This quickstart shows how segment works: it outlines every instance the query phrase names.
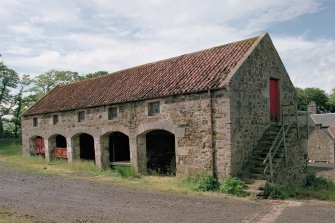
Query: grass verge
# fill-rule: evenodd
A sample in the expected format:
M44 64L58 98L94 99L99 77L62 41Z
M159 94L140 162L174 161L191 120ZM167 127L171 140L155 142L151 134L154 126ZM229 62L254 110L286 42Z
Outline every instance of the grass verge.
M70 164L65 159L55 159L47 163L43 157L23 157L21 154L21 146L17 145L7 145L5 146L0 146L0 161L10 164L15 168L21 171L40 174L58 174L67 177L85 179L91 181L110 183L114 185L150 190L174 192L195 195L199 194L183 184L180 178L169 176L136 176L133 168L129 167L118 166L113 169L103 170L95 166L94 162L86 161L74 161Z
M335 201L335 181L329 178L320 176L316 176L315 172L310 171L307 175L305 184L301 186L293 185L287 185L269 184L271 183L266 184L263 196L265 198L278 199L287 199L291 198L302 199L317 199L322 200Z

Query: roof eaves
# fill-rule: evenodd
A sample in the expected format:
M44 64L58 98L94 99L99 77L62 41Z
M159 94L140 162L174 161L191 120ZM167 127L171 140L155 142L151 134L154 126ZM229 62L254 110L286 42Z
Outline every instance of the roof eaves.
M22 113L23 118L25 116L30 116L30 114L27 115L28 112L29 114L29 112L33 107L37 106L40 101L45 98L45 97L56 89L62 86L59 85L56 85L55 87L48 92L43 96L29 108L25 111Z
M149 100L151 100L169 97L174 96L192 94L201 93L209 91L213 91L226 89L226 86L222 86L224 87L215 88L211 88L202 90L187 92L179 93L175 94L171 94L158 97L151 97L135 100L122 101L122 102L109 103L93 106L89 106L81 107L70 109L61 110L57 110L49 112L41 112L24 115L25 116L27 117L28 116L40 115L52 113L63 112L74 111L80 109L94 108L98 107L103 106L115 105L125 103L131 103ZM28 110L24 112L26 113Z

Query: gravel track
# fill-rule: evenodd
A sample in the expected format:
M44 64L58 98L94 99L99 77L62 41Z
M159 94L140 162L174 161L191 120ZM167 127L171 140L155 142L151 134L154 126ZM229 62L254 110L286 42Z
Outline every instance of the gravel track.
M227 199L204 196L190 196L181 194L126 188L83 180L66 178L56 175L42 175L22 172L0 161L0 205L6 206L12 209L32 215L46 222L74 222L78 223L103 222L157 222L161 223L174 222L190 222L194 223L215 222L241 222L245 223L256 222L335 222L335 203L306 202L274 201L265 200L261 201L249 201L241 199Z

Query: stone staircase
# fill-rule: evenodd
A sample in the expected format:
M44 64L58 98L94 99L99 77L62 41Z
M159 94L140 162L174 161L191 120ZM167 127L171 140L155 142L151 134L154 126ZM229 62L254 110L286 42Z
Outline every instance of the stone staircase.
M282 126L278 125L273 125L266 130L253 151L248 162L246 164L243 169L243 174L241 178L246 182L248 187L252 192L256 193L257 191L261 192L261 191L264 186L266 182L270 180L270 174L269 169L264 173L265 167L266 169L266 164L263 164L264 161L279 132L280 132ZM276 154L273 158L272 162L274 171L274 175L276 174L276 170L280 167L281 162L283 162L285 158L284 149L284 143L281 143L278 149ZM289 142L294 139L294 132L295 134L294 128L291 127L288 131L286 137L286 142Z

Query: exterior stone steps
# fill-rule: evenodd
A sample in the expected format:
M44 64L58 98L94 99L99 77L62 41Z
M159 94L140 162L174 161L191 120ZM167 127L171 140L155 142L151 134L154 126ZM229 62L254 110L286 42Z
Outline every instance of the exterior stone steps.
M244 191L250 194L255 194L256 196L260 196L263 191L264 187L265 187L266 181L265 179L260 179L262 180L255 180L248 184L247 183L247 187Z
M281 128L281 126L270 126L269 129L265 131L262 137L259 141L250 158L249 162L245 165L244 172L244 178L248 178L252 180L265 180L269 179L269 173L264 174L264 170L266 166L263 163L271 147L279 132ZM280 151L283 151L284 147L285 146L281 145L278 152L275 156L273 160L273 166L276 167L281 161L283 157L283 153L281 152ZM294 131L289 130L289 134Z

